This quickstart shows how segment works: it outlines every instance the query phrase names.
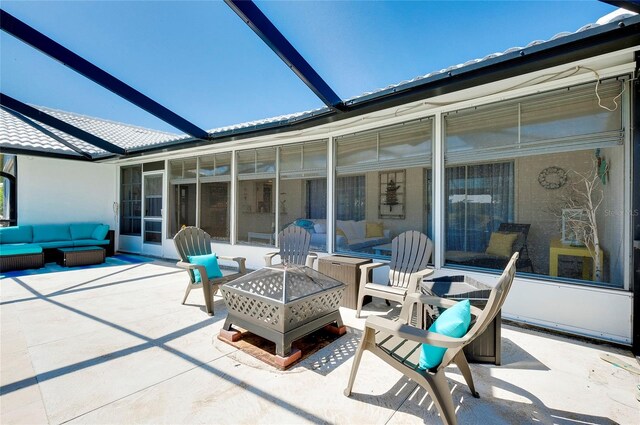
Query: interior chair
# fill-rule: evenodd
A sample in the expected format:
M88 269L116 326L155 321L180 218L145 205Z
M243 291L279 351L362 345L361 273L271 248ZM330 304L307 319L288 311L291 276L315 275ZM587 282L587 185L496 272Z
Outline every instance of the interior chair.
M519 233L518 237L514 243L513 248L513 252L519 252L519 257L516 266L518 270L523 271L522 268L528 268L531 273L535 273L532 261L529 255L527 243L528 234L530 230L531 224L511 223L501 223L498 228L498 232Z
M446 256L447 262L451 263L483 268L502 269L505 267L513 253L518 252L519 258L516 266L519 271L527 271L535 274L534 267L528 251L527 240L531 224L515 223L507 223L503 222L498 226L497 233L514 233L518 235L508 251L501 255L491 254L484 252L452 251L447 251Z
M303 228L292 224L279 233L278 238L279 247L280 251L266 254L264 258L266 266L271 266L274 257L279 254L282 264L301 265L305 265L309 267L313 267L315 261L318 257L317 253L309 252L309 248L311 239L311 234Z
M220 260L237 262L237 272L213 279L209 278L204 265L192 264L189 260L189 256L196 256L212 254L210 235L202 229L194 227L185 227L176 234L173 239L176 248L181 260L176 265L184 269L188 272L189 278L182 304L185 304L190 291L195 288L203 288L206 310L209 315L213 315L213 297L216 293L221 285L246 274L246 258L240 257L216 256ZM194 274L194 270L198 270L202 280L198 283Z
M387 264L390 268L388 286L370 282L370 272L375 268L387 265L383 263L372 263L361 265L361 277L358 298L356 315L359 319L364 296L374 296L392 301L403 302L407 293L417 292L418 286L423 277L433 273L433 269L426 268L433 251L433 242L425 235L417 231L407 231L392 239L391 261Z
M491 291L487 303L483 309L471 306L472 323L465 335L459 338L451 337L421 329L410 325L413 310L422 306L429 305L446 309L454 305L459 301L415 293L409 294L403 305L398 321L394 321L378 316L367 317L362 338L356 350L350 375L344 394L350 397L363 352L367 350L374 354L415 382L422 386L429 394L436 406L444 424L456 424L455 408L449 386L445 374L446 367L453 363L457 366L465 380L473 397L478 397L469 365L462 349L485 331L502 307L512 284L515 275L518 253L514 253L496 284ZM447 348L439 365L427 370L419 368L419 360L422 344Z

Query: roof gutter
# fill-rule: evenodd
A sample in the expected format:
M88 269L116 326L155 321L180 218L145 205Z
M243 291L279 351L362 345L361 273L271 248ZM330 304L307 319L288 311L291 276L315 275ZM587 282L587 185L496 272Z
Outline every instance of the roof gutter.
M431 77L424 80L419 80L360 97L344 103L352 109L365 108L375 104L385 103L390 107L458 91L472 87L542 70L567 63L573 62L627 48L640 45L640 15L622 21L601 26L579 33L573 34L506 54ZM384 100L390 97L394 100Z
M58 159L72 160L88 162L93 162L97 160L103 158L97 158L89 159L81 155L77 154L66 153L56 152L49 150L33 149L23 148L25 147L17 148L3 144L2 149L2 153L7 154L31 156Z

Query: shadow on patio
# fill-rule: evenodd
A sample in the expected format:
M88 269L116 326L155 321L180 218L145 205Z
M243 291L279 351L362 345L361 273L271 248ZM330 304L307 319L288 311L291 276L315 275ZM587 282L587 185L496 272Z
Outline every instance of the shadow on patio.
M164 261L126 266L73 270L63 273L38 274L2 279L2 343L1 422L61 423L75 420L84 423L183 423L206 422L235 423L440 423L428 394L377 359L365 353L351 399L342 395L365 319L355 319L353 310L340 309L350 331L285 372L278 371L216 339L227 312L223 302L216 297L215 316L207 317L199 295L194 295L189 306L180 304L184 283L183 273ZM623 350L584 343L509 326L503 326L503 366L471 365L481 399L474 399L455 367L448 372L460 423L633 423L638 408L632 392L639 379L598 359L598 353L605 351L625 355ZM370 308L393 316L397 311L374 301Z

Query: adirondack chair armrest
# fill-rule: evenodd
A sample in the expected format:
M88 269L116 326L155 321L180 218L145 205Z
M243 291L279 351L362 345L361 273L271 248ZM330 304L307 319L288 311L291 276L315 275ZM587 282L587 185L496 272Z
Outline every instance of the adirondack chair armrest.
M314 264L314 263L318 258L318 254L314 252L309 252L307 256L306 263L304 264L308 267L313 268Z
M280 254L279 252L271 252L264 255L265 266L272 266L272 262L274 257Z
M379 316L369 316L365 323L365 328L370 328L388 334L394 335L404 339L421 343L425 343L436 346L448 348L454 348L459 346L464 343L464 339L451 337L421 329L404 323L403 322L390 320Z
M377 268L384 266L388 266L388 264L386 263L369 263L361 265L360 266L361 276L360 280L361 285L363 285L367 283L369 272L374 269Z
M205 270L206 270L204 266L190 263L188 262L182 261L178 261L176 264L178 267L189 270L194 270L196 269L200 271Z
M411 274L410 278L410 282L408 288L408 292L411 293L417 292L420 284L423 278L430 275L434 273L434 269L430 268L426 268L415 272Z
M365 290L365 286L368 282L369 272L375 268L389 265L385 263L366 263L368 264L361 265L360 268L361 271L359 289L359 294L363 294Z
M193 271L194 270L198 270L202 278L204 283L205 279L208 283L208 277L205 266L191 263L183 261L178 261L176 265L179 267L184 269ZM192 279L192 283L194 283L193 281Z
M246 273L246 258L242 257L220 256L218 256L218 259L226 261L232 261L237 263L238 265L238 269L239 273Z

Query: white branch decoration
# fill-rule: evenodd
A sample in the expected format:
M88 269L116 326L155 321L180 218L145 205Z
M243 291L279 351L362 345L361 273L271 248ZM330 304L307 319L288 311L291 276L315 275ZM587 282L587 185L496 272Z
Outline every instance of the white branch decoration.
M572 173L577 176L577 181L571 184L569 195L564 200L567 208L576 209L581 209L585 211L585 215L571 215L568 220L567 224L577 236L578 240L584 243L593 261L594 273L594 280L599 282L602 281L601 256L600 242L596 214L598 209L602 203L604 198L604 194L597 160L593 159L593 165L589 171L583 173L571 170ZM609 167L607 163L604 168L604 174L608 171Z

